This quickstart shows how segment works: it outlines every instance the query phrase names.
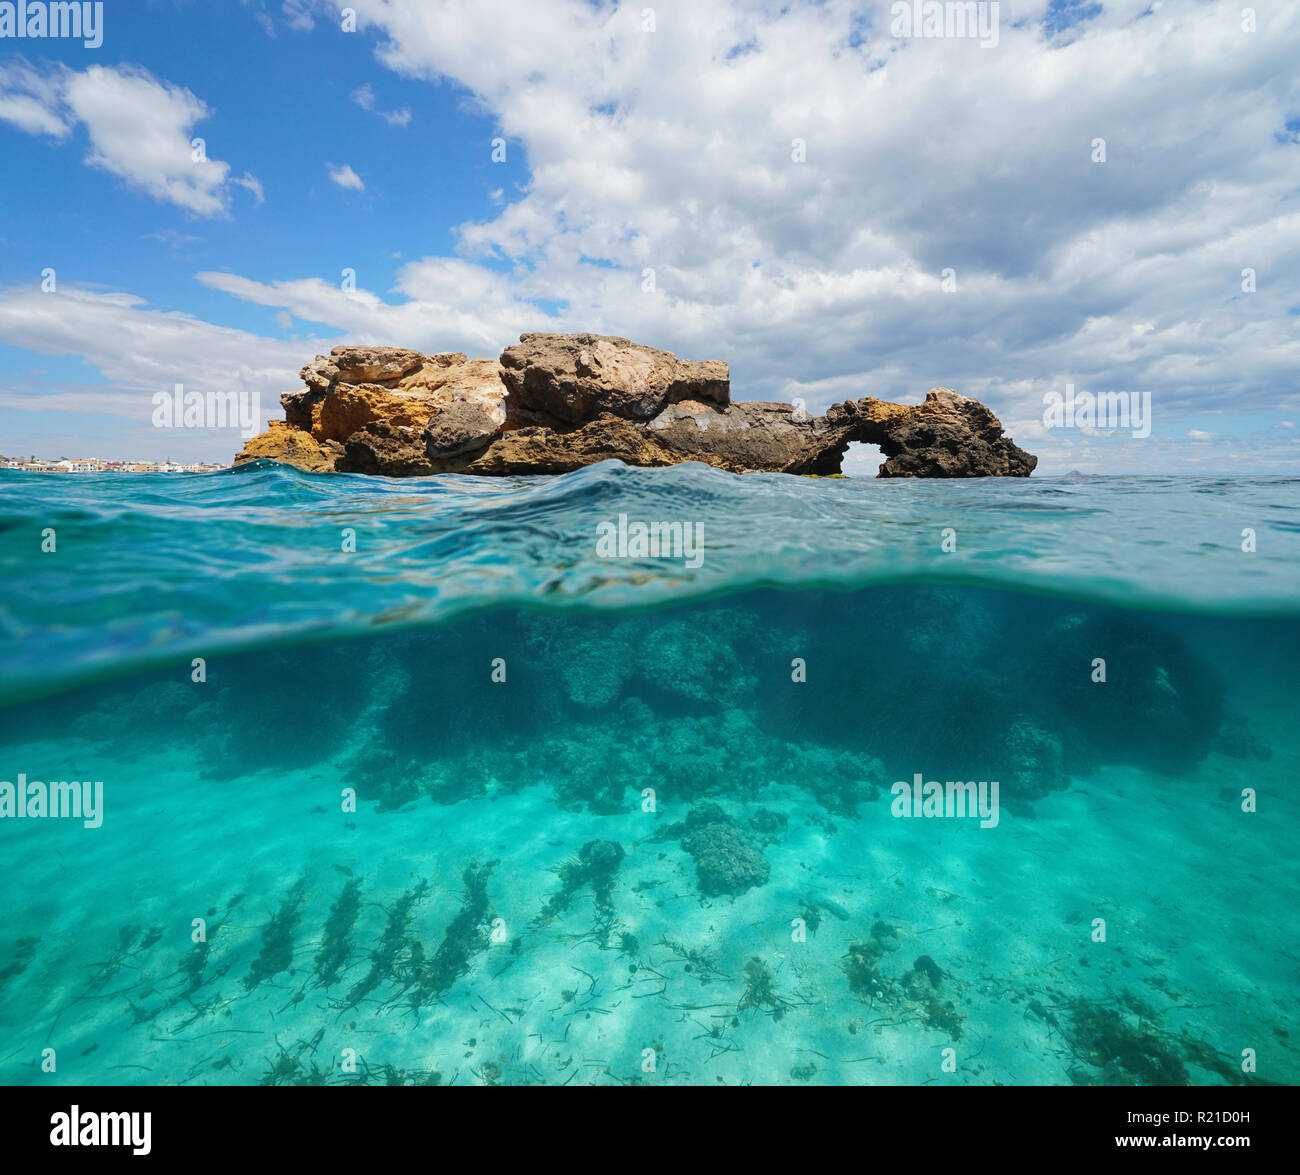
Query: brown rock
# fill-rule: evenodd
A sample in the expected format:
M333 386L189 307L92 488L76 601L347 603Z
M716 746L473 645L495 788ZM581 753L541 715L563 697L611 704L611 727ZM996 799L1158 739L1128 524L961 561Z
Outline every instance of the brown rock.
M521 423L582 424L605 412L637 422L651 419L670 404L686 399L707 400L723 406L730 401L728 365L719 361L682 361L670 352L648 347L614 336L533 333L521 335L520 343L507 348L501 356L504 380L509 388L512 419Z
M388 347L362 347L343 345L333 349L329 357L319 356L301 370L300 377L312 388L326 392L332 383L368 383L397 379L423 364L425 357L420 352Z
M530 426L504 432L470 462L445 467L446 471L454 470L493 475L565 473L611 458L642 467L666 466L684 459L663 447L646 427L610 414L605 414L578 429L562 432L540 426Z
M496 360L467 358L464 353L450 352L426 356L414 351L377 347L335 347L329 356L319 356L300 373L308 387L281 397L288 424L309 434L321 443L337 441L343 453L340 469L408 475L431 473L435 467L427 457L450 458L485 448L506 422L506 389Z
M310 386L299 391L283 393L279 399L285 411L286 422L292 427L304 431L310 432L312 428L314 411L326 394Z
M486 404L463 398L455 400L446 407L435 411L423 433L428 455L432 458L448 458L483 449L499 434L501 423Z
M385 422L396 427L422 430L435 409L426 397L391 391L374 384L353 384L339 383L313 407L311 432L318 438L344 442L355 432L374 422Z
M724 408L689 400L671 405L644 426L679 460L696 460L735 472L757 471L799 473L837 473L849 441L838 436L821 418L815 418L789 404L749 401L733 403Z
M419 431L396 427L385 421L374 421L350 435L344 447L344 456L338 467L341 471L377 474L400 477L411 476L426 476L439 471L427 456L423 439Z
M879 477L929 477L1030 476L1038 459L1018 447L1003 432L1000 421L984 404L945 388L933 388L921 405L904 406L868 398L833 406L825 419L852 441L877 444L887 459L878 472Z
M370 423L387 422L395 427L422 430L434 414L462 400L477 405L499 426L505 422L505 390L499 365L492 359L469 360L463 353L441 353L429 356L396 348L361 348L335 347L328 357L320 356L302 369L301 375L308 388L281 396L287 421L319 438L343 442Z
M318 472L335 471L343 454L342 446L330 441L320 443L308 433L296 429L285 421L268 421L268 430L248 440L242 452L235 457L235 464L241 464L252 460L267 459L291 465L307 471Z
M641 467L696 460L733 472L838 473L844 453L853 441L878 445L886 457L880 477L1029 476L1038 461L1005 436L998 418L981 403L945 388L933 388L920 405L903 405L868 397L835 405L819 418L786 403L730 402L728 366L720 361L684 361L670 353L606 335L526 334L497 361L450 352L431 355L389 347L336 347L301 370L306 388L281 396L287 419L248 443L238 462L264 456L307 468L412 476L454 471L492 475L563 473L610 458Z

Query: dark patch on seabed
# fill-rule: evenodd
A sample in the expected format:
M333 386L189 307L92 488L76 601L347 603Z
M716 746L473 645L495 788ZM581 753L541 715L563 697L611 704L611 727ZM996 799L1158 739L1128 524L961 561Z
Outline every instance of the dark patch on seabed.
M1298 900L1295 693L1300 620L1131 611L961 586L754 593L676 609L584 615L502 610L397 635L273 649L210 660L201 684L184 664L4 710L0 778L103 780L104 825L37 819L0 826L10 878L0 939L0 1080L10 1083L387 1084L925 1083L1235 1084L1296 1082ZM998 785L995 819L899 812L915 780Z

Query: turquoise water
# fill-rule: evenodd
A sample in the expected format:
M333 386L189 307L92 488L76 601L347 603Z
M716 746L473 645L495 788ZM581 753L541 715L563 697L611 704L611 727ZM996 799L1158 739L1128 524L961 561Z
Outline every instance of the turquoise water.
M877 1084L1293 1084L1300 1003L1296 684L1300 679L1300 478L1075 478L936 483L730 475L696 465L644 471L608 463L560 478L383 480L258 466L209 475L0 475L0 782L102 783L95 815L0 818L6 885L0 944L0 1083ZM917 782L978 784L984 816L901 813ZM676 522L684 547L652 556L600 545L620 522L628 542L638 523Z

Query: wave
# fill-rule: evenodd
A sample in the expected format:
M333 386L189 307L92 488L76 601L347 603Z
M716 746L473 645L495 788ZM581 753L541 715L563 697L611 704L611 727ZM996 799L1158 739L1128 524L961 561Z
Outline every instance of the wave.
M948 584L1065 596L1095 603L1202 615L1300 615L1300 477L1081 477L941 481L810 478L771 474L732 475L697 463L645 470L610 461L559 477L495 478L450 475L401 481L346 474L310 474L266 461L214 473L163 475L0 473L0 680L0 700L9 701L184 658L436 624L492 608L638 611L772 588L853 590L882 585ZM666 558L637 549L637 524L678 523L697 552L674 546Z

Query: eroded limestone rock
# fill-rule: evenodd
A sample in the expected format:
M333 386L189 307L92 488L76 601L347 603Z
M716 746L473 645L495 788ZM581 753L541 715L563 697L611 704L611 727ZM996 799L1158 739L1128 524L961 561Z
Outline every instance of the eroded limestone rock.
M510 409L521 422L578 426L606 413L634 421L648 421L670 405L686 399L704 400L723 406L729 402L729 372L726 362L680 360L671 353L612 336L532 333L522 335L518 344L508 347L501 356L503 375L510 392Z
M1028 476L1038 460L1006 437L996 416L982 403L945 388L933 388L920 405L904 405L866 397L832 406L824 416L813 416L792 404L730 400L728 364L716 360L694 361L617 337L588 334L525 334L497 360L470 359L458 351L428 355L400 348L341 346L307 364L300 374L306 387L281 397L287 418L248 443L235 462L267 457L305 468L419 477L447 471L499 475L563 473L609 459L647 468L697 460L732 472L838 473L845 451L854 441L878 445L886 457L880 477Z

